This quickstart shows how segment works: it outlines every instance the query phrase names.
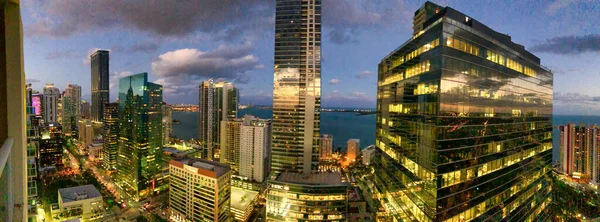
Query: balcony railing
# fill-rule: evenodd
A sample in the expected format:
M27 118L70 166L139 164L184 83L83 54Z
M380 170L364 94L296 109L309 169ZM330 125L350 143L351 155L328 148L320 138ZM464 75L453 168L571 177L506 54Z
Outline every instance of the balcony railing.
M4 141L4 143L0 149L0 221L12 221L13 218L14 208L13 190L12 183L12 177L11 154L12 149L14 140L11 138L9 138Z

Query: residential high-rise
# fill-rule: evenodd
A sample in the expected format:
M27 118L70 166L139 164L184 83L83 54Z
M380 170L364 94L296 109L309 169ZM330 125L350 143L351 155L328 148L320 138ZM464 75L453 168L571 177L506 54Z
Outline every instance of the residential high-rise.
M168 144L169 144L171 140L173 127L172 126L173 119L172 116L172 106L169 105L164 102L163 101L162 108L162 112L163 116L162 120L163 134L163 145Z
M321 75L321 0L276 0L274 67L273 114L272 172L288 172L314 173L318 171L318 157L320 129Z
M383 58L378 67L378 81L376 137L377 153L370 161L375 173L373 193L386 207L378 215L387 215L401 221L466 221L473 220L508 221L549 220L548 206L551 201L551 183L548 176L551 172L552 148L552 73L540 65L540 59L512 41L510 36L495 31L476 20L454 9L427 2L414 13L414 36Z
M332 157L333 143L333 139L332 135L326 134L322 134L319 140L319 159L324 160L330 159Z
M270 171L270 156L271 134L271 120L260 119L250 115L246 115L242 118L221 121L221 134L220 138L221 150L221 155L220 162L229 164L236 174L249 180L262 183Z
M39 129L40 136L38 156L39 167L42 168L52 167L61 168L63 165L62 157L63 155L63 135L62 126L57 123L46 123Z
M559 162L558 162L560 171L574 178L589 180L594 184L598 184L600 182L599 173L599 158L600 140L599 142L600 129L595 126L577 126L574 124L568 124L563 126L559 126L560 134L560 149Z
M45 123L53 123L58 122L58 110L60 91L58 88L54 87L54 84L47 84L44 88L44 93L42 105L43 111L43 116Z
M372 158L376 150L374 145L370 145L361 151L362 153L362 164L366 166L370 165L371 161Z
M360 140L358 139L349 139L347 142L347 156L348 160L353 161L358 157L360 150Z
M169 197L170 221L208 221L221 222L230 221L231 179L232 172L229 165L207 160L186 158L179 160L171 160L169 163L169 172L170 176L169 187Z
M85 100L82 100L81 103L81 114L82 118L86 119L90 119L91 117L91 107L89 102Z
M246 114L242 120L242 124L240 127L240 141L239 175L250 179L251 180L262 183L266 178L270 171L271 137L271 120L260 119Z
M26 109L25 105L26 95L26 82L23 63L23 35L19 0L10 0L0 2L0 80L0 126L0 142L2 146L0 154L0 210L0 221L28 221L27 194L27 162Z
M61 114L61 121L60 123L63 127L63 132L69 134L70 134L76 119L75 113L74 98L67 94L66 90L62 95L61 102L61 106L60 110Z
M35 220L35 217L37 217L37 206L36 202L37 192L37 182L38 170L36 158L37 158L37 153L39 146L39 128L33 120L36 116L35 112L35 108L33 104L34 93L38 93L31 88L31 84L27 84L26 95L26 111L27 147L27 192L28 196L27 200L28 204L28 217L30 221Z
M108 103L104 106L103 133L103 163L104 169L109 170L116 170L118 154L119 128L119 114L118 103Z
M81 86L73 84L68 84L66 89L65 90L65 95L71 97L72 104L74 112L73 115L76 116L80 116L82 115L81 110ZM78 121L79 117L75 119L75 122Z
M237 110L239 99L238 94L238 90L232 83L226 82L218 82L216 83L211 79L200 84L199 89L199 140L201 145L204 149L203 158L211 160L216 158L219 156L218 152L220 148L219 144L220 124L221 121L230 119L237 118Z
M239 174L240 154L240 145L241 147L240 138L240 130L242 123L242 119L232 119L230 120L225 120L221 121L220 128L220 135L219 139L220 149L220 157L219 159L221 163L225 163L230 165L235 174Z
M91 104L91 118L93 121L102 122L104 116L103 113L105 103L109 103L109 51L105 50L98 50L90 56L91 72L91 89L92 93Z
M148 73L140 73L133 75L121 78L119 84L119 139L117 165L117 185L126 192L128 199L139 200L153 193L154 189L153 184L153 179L156 174L160 173L161 166L162 128L162 86L148 81Z

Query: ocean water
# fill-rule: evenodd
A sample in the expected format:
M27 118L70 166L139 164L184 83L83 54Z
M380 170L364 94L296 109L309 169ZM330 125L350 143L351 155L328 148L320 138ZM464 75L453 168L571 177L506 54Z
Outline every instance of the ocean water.
M357 115L357 113L343 112L321 112L321 134L331 134L334 138L333 142L334 148L340 147L345 150L347 141L352 138L356 138L360 139L360 147L365 147L374 144L375 138L375 115ZM181 124L173 125L173 136L186 140L198 137L198 113L194 112L173 112L173 119L179 120ZM272 109L247 108L238 111L240 118L246 114L253 115L260 118L272 119Z
M321 112L321 118L322 122L321 127L321 134L332 134L334 138L334 147L340 147L345 150L347 140L351 138L356 138L360 139L360 144L363 148L374 143L375 129L375 115L357 115L356 113L342 112ZM553 157L557 161L559 150L559 144L560 140L559 135L558 126L570 123L591 125L595 124L600 125L600 116L555 115L553 118ZM198 126L198 113L190 112L173 112L173 118L178 120L182 123L173 126L173 130L174 136L187 140L193 138L197 138ZM240 117L246 114L268 119L272 118L272 109L266 109L248 108L239 111Z

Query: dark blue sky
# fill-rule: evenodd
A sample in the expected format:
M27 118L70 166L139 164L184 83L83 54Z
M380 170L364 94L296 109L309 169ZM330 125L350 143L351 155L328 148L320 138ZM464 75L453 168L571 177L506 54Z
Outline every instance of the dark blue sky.
M89 0L73 1L50 0L43 3L32 0L23 0L22 12L24 25L25 70L27 78L40 90L45 83L55 83L62 91L68 83L81 84L84 99L90 99L90 68L88 55L96 49L109 49L111 53L111 100L116 100L117 78L133 73L148 72L151 80L164 86L165 101L169 103L197 103L197 85L201 81L207 78L232 80L241 91L241 103L270 104L272 99L274 22L274 1L259 0L203 1L175 1L167 3L160 0L136 1L93 1ZM530 1L526 0L510 1L485 0L469 1L432 1L456 9L500 32L510 35L515 42L523 45L543 60L542 64L554 71L554 112L558 114L600 115L600 25L600 1L586 0ZM358 0L323 0L323 33L322 104L326 107L375 107L377 65L384 56L410 38L412 31L412 15L425 1L383 0L366 1Z

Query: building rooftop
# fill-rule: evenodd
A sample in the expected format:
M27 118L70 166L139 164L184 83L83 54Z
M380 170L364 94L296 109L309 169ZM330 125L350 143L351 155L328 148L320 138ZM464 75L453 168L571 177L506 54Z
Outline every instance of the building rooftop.
M223 163L196 158L182 158L184 159L175 160L171 160L169 164L174 165L183 168L183 165L186 165L203 170L213 172L217 174L214 176L219 177L228 172L232 170L231 169L229 165ZM206 175L208 176L212 176L214 175ZM200 171L197 173L201 173Z
M283 172L277 177L276 181L283 182L296 183L316 185L342 185L342 178L340 172L321 172L314 174L305 174L290 172Z
M90 199L94 198L101 197L101 195L97 189L92 185L84 185L82 186L63 188L58 190L59 194L63 201L63 203L65 203L82 200L86 199Z
M243 189L236 187L231 187L231 207L235 208L236 209L245 210L255 199L258 195L258 192L250 190Z

